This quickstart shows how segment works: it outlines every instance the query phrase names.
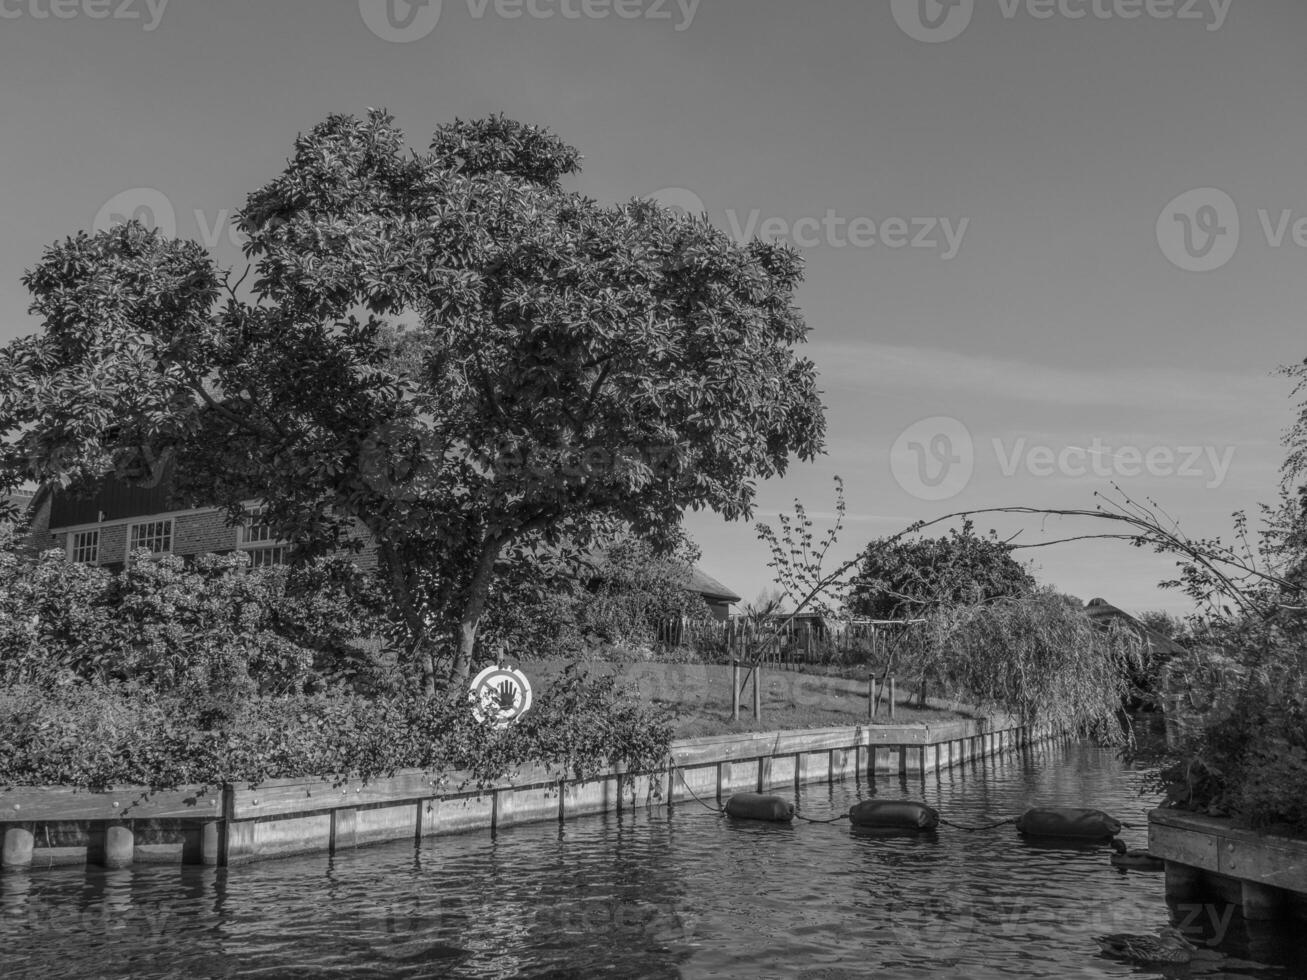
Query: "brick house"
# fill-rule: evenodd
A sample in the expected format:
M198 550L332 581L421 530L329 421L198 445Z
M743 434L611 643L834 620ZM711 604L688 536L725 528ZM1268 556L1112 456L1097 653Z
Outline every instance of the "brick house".
M208 553L225 554L240 551L248 553L254 566L284 562L289 544L277 540L266 525L250 522L238 527L228 523L226 511L217 508L169 509L169 474L166 468L153 486L134 486L108 476L95 494L81 498L42 486L30 503L32 547L38 551L62 549L70 559L121 571L129 552L140 548L187 557ZM683 587L702 596L717 620L727 621L731 605L741 598L697 568L690 568ZM375 547L365 547L351 559L363 571L375 571L378 562Z
M254 521L232 527L224 510L217 508L172 509L168 502L169 480L166 471L152 486L134 486L108 476L94 495L79 497L42 486L28 506L31 517L30 545L36 550L63 549L71 560L99 565L116 571L124 568L128 553L140 548L187 557L208 553L227 554L244 550L255 566L285 561L288 545L272 536L269 528ZM353 559L360 568L371 571L376 565L375 549L366 549Z

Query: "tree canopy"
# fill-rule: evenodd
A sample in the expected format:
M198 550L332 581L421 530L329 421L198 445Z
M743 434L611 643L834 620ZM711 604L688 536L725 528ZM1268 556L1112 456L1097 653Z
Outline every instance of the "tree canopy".
M587 548L600 529L618 523L645 537L672 542L686 508L712 508L730 519L750 516L757 480L783 474L792 456L809 459L822 450L824 420L813 363L796 352L808 330L793 298L803 272L795 251L765 242L736 243L701 218L684 218L646 200L606 206L561 185L580 170L578 152L545 130L498 117L442 125L425 153L410 151L388 114L372 110L365 119L334 115L303 136L282 173L249 196L239 218L254 281L234 280L195 243L167 239L133 222L55 243L24 279L43 329L0 351L0 490L30 480L83 490L110 471L137 477L159 458L173 457L179 505L220 504L236 517L251 499L264 502L264 519L304 557L374 539L406 656L429 690L443 661L456 679L467 675L490 586L514 556L542 540Z
M982 603L1005 597L1016 598L1030 594L1037 587L1034 579L1022 564L1012 557L1012 547L991 534L983 537L975 534L971 520L942 537L904 538L900 536L872 541L862 553L851 587L849 607L855 614L878 619L916 619L944 605Z

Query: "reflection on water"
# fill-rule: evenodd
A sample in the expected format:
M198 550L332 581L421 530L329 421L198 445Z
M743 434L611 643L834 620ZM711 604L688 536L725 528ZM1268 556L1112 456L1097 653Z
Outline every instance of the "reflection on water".
M368 848L342 855L275 861L228 870L147 867L111 872L93 868L0 875L0 977L591 977L923 977L1117 977L1165 974L1103 959L1091 937L1105 932L1152 932L1171 921L1194 938L1218 939L1223 958L1164 975L1239 977L1295 976L1307 959L1307 946L1288 925L1247 924L1227 905L1167 908L1161 874L1124 872L1110 866L1107 847L1040 848L1021 841L1011 826L974 834L947 828L922 837L854 835L846 824L781 826L728 821L691 802L667 810L513 828L496 836L470 835ZM1129 823L1122 835L1130 847L1145 847L1147 798L1137 795L1139 777L1103 749L1060 743L905 783L839 783L805 788L800 811L813 818L834 817L865 796L920 798L957 823L982 824L1040 805L1094 806Z

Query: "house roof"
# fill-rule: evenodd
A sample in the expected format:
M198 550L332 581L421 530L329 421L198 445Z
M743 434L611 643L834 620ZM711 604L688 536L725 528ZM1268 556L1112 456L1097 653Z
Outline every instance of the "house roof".
M1148 628L1139 620L1117 607L1100 598L1095 598L1086 605L1086 613L1092 621L1105 626L1111 622L1118 621L1125 623L1145 641L1153 652L1169 655L1183 654L1187 651L1183 646L1155 631Z
M741 601L741 597L735 594L720 582L708 575L695 565L686 569L686 577L683 585L686 590L698 593L706 598L722 602L733 603Z

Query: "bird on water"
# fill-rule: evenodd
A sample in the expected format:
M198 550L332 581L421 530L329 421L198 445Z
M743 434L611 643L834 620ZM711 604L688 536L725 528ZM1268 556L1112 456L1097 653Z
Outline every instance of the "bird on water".
M1157 936L1132 934L1115 934L1096 937L1096 941L1105 955L1142 964L1171 963L1187 963L1194 959L1198 948L1190 943L1178 929L1169 926L1161 928Z

